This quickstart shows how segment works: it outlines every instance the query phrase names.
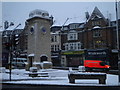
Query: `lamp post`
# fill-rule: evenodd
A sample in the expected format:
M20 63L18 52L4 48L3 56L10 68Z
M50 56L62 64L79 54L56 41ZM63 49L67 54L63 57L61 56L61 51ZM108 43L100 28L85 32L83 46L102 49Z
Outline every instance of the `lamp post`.
M11 82L11 77L12 65L12 58L13 54L12 56L13 52L12 53L13 49L13 38L14 30L22 24L18 24L12 31L10 37L9 41L10 39L10 50L9 54L10 58L9 57L10 61L9 59L10 63L10 67L9 68L10 74L9 77Z
M5 30L11 26L13 26L15 24L12 22L9 23L8 21L5 21L4 24L4 28Z
M64 29L64 25L66 24L69 19L70 19L72 18L67 18L63 24L60 30L60 34L59 32L60 38L60 49L61 47L60 53L61 65L63 67L66 65L62 62L64 62L62 59L62 42L61 44L62 38L60 37L62 37Z

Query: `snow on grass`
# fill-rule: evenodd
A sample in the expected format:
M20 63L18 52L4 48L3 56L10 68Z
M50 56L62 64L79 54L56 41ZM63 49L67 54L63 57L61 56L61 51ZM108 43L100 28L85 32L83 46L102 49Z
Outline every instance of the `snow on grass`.
M109 85L118 85L119 81L118 82L119 78L118 75L107 74L107 79L106 83Z
M29 72L30 71L26 71L23 69L14 69L13 68L11 77L12 81L9 81L9 70L6 70L6 72L0 74L2 75L3 83L9 83L24 84L35 84L44 85L42 84L47 85L76 85L80 86L78 85L94 86L98 86L109 85L107 86L111 85L115 86L118 85L118 75L107 74L106 84L99 84L99 81L95 79L96 80L91 79L93 80L89 79L87 80L83 79L79 79L75 80L75 84L73 84L69 83L68 76L67 76L69 72L67 71L69 70L65 70L49 69L39 71L39 72L43 71L41 72L48 72L49 76L50 77L35 77L33 78L26 74L24 74ZM8 81L3 81L5 80L6 80Z

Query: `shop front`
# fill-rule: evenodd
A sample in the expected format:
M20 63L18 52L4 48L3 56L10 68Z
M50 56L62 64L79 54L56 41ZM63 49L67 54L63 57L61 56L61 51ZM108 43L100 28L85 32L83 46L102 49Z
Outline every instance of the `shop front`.
M66 57L64 59L62 58L61 62L62 60L61 64L62 63L64 62L63 66L64 65L68 67L77 67L81 65L83 65L84 55L84 50L80 50L82 51L70 51L62 52L62 56Z
M61 66L60 63L60 57L61 59L60 51L52 51L51 55L51 59L53 64L53 66Z

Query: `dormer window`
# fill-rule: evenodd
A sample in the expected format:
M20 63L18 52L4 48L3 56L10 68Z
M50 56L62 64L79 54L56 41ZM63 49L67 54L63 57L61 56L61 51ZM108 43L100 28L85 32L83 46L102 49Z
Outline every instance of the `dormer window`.
M42 14L43 18L45 15L43 12Z
M100 21L92 21L92 26L98 26L102 23Z

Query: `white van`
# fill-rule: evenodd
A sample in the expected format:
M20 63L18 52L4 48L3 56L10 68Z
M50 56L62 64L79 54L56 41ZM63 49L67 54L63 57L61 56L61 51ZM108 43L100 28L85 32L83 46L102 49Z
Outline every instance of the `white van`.
M25 66L27 63L27 59L25 58L13 58L12 63L13 66L20 67L25 67Z

